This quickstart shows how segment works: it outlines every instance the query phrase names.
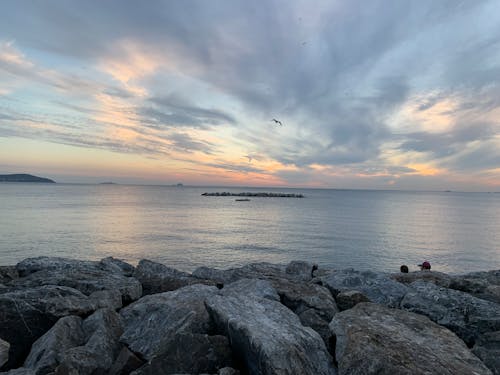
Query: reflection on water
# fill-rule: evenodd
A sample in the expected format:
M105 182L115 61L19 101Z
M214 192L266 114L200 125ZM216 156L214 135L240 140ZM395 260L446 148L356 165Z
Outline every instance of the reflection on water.
M145 257L188 271L202 264L223 268L259 261L286 262L295 259L303 259L341 268L352 267L363 269L397 270L403 262L415 270L417 264L426 259L430 260L434 269L450 272L466 272L500 267L500 194L470 193L308 190L297 191L306 195L306 199L253 198L248 202L238 202L232 197L202 197L200 193L219 189L108 185L72 185L0 184L0 264L12 264L29 256L50 255L95 259L111 255L134 263ZM225 189L234 192L265 189Z

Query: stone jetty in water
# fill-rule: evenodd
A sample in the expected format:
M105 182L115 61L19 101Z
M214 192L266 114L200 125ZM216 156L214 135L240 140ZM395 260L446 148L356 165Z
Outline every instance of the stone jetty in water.
M225 192L207 192L200 194L203 196L214 196L218 197L222 196L223 197L227 196L236 197L254 197L275 198L304 198L304 194L287 193L283 193L261 192L243 192L239 193Z
M136 267L115 258L87 261L48 257L28 258L14 266L0 267L0 370L8 374L226 374L500 374L500 270L457 275L426 271L405 274L336 269L299 261L283 265L260 263L224 270L202 267L189 274L150 260L141 260Z

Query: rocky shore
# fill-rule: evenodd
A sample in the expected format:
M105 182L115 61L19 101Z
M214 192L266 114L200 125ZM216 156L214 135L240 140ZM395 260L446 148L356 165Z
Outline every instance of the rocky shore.
M500 270L455 276L432 271L393 274L324 268L304 262L292 262L287 265L260 263L223 271L202 266L190 274L147 260L141 260L136 267L114 258L106 258L98 262L44 257L26 259L14 266L0 267L0 370L8 374L135 374L397 374L500 374Z

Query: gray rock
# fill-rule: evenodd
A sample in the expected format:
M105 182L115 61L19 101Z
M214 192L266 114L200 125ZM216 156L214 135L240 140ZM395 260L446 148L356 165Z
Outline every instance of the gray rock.
M439 286L445 287L449 287L453 277L447 274L435 271L426 270L424 271L420 271L405 273L394 273L390 275L391 278L401 283L410 284L415 281L421 280L434 283Z
M3 284L9 283L9 282L18 278L19 278L18 272L15 266L0 266L0 283Z
M218 291L216 287L197 284L178 289L174 291L146 296L119 311L123 321L124 331L120 341L124 343L135 353L147 360L151 360L156 355L162 353L163 348L171 343L176 333L196 333L207 334L211 329L211 321L204 305L204 300Z
M21 278L15 281L16 287L32 287L42 285L54 285L71 287L78 290L84 294L89 295L94 292L104 290L117 290L121 292L123 304L127 304L139 298L142 294L142 287L139 281L132 277L126 277L119 266L112 262L107 261L103 262L82 261L53 257L26 258L16 266Z
M335 298L341 292L353 290L357 290L364 294L371 301L391 307L398 307L401 300L408 290L408 287L390 278L387 274L368 271L361 272L351 269L334 271L327 275L314 279L314 282L319 283L327 287Z
M492 302L477 298L467 293L455 290L439 287L434 284L421 281L417 281L410 284L411 288L401 302L401 308L413 312L427 316L433 321L448 328L459 336L467 345L472 346L475 340L480 334L500 330L500 305Z
M33 369L37 375L47 374L53 372L59 364L63 353L70 348L75 346L82 345L85 340L85 336L81 327L82 319L76 316L67 316L58 320L54 326L34 343L29 354L24 363L24 367Z
M459 276L454 276L448 286L449 288L462 291L471 294L476 297L491 301L496 303L500 303L500 270L492 270L494 271L482 272L476 272Z
M128 375L133 371L141 367L145 363L140 359L126 347L122 347L122 348L119 354L109 372L109 375Z
M112 257L108 257L101 260L100 263L110 268L112 267L116 270L120 272L125 276L129 277L133 275L135 271L135 267L119 259L117 259Z
M356 290L348 290L350 291L345 291L338 294L335 299L337 304L338 308L342 311L349 309L362 302L371 302L364 294Z
M0 338L0 369L8 360L9 356L10 344Z
M231 296L214 295L207 298L206 303L207 308L219 331L225 333L229 338L233 352L244 362L250 374L335 374L331 359L320 336L313 330L302 325L298 317L291 311L280 303L268 299L249 296Z
M282 265L277 265L263 262L261 263L254 263L246 265L242 267L225 270L221 270L205 267L200 267L195 270L192 275L197 278L210 280L214 280L215 282L225 284L234 282L244 278L249 279L262 279L283 278L287 278L286 270L286 266ZM288 275L288 277L292 277L292 275Z
M285 270L286 274L290 275L294 278L306 281L310 280L314 277L313 274L318 268L318 265L303 261L292 261L287 265Z
M472 350L473 353L482 360L483 363L491 370L494 375L500 375L500 330L495 332L489 332L479 336Z
M108 373L116 358L121 348L119 342L119 338L122 333L122 329L119 315L114 310L108 309L100 309L83 321L82 327L85 337L85 344L76 345L64 351L60 357L60 365L56 372L60 373L63 368L65 373L74 372L80 375L102 374Z
M299 316L300 320L304 326L310 327L319 333L328 349L330 349L330 338L331 334L328 325L335 314L339 311L335 302L330 292L325 287L315 284L288 280L286 279L275 279L270 281L279 294L281 303L290 308L293 312Z
M11 370L3 373L5 375L36 375L35 371L32 369L22 367L20 368Z
M119 310L122 306L122 296L119 290L102 290L94 292L89 295L89 299L96 305L96 309L103 308L109 308L115 310Z
M468 374L492 374L481 361L470 352L463 342L448 330L432 322L427 317L396 309L391 309L378 304L370 303L360 303L353 308L335 315L330 326L336 337L336 358L338 362L339 374L413 374L437 374L441 375Z
M153 357L151 361L133 373L139 375L175 374L186 373L192 374L209 373L215 373L220 369L232 365L232 354L227 337L218 335L212 336L204 334L188 334L176 334L164 348L161 354Z
M221 290L221 294L225 295L244 296L254 296L274 300L279 302L280 298L276 290L273 286L270 281L266 280L256 279L241 279L237 281L229 284L228 284Z
M215 284L205 280L193 277L189 274L166 266L162 264L143 259L139 263L134 273L134 277L142 283L143 295L147 295L175 290L188 285L204 283L205 284Z
M82 316L94 311L96 307L94 302L77 290L71 288L58 286L42 286L33 288L9 291L0 295L0 337L10 342L11 346L7 368L17 367L27 355L34 341L40 337L52 327L59 318L69 315L78 315Z
M218 371L217 375L240 375L240 371L237 370L233 368L229 367L224 367Z

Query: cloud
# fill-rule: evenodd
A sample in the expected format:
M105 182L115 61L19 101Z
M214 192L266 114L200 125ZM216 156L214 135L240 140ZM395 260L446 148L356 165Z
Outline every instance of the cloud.
M302 178L332 185L340 172L353 178L371 178L382 185L403 177L407 180L432 169L451 174L466 170L492 170L499 161L494 150L499 135L500 95L500 5L495 1L458 2L454 1L400 1L342 2L318 1L313 8L308 1L283 2L270 0L257 3L239 1L212 3L201 1L172 2L152 1L146 5L125 1L66 1L60 4L4 4L4 10L9 16L0 25L0 33L7 39L0 47L0 90L4 96L21 100L15 107L17 119L26 125L15 130L16 119L7 119L13 112L3 113L2 131L61 142L78 142L84 147L107 147L114 151L168 155L169 159L185 157L206 167L263 174L273 161L272 173L286 183ZM43 120L57 127L50 134L28 129L27 121L41 107ZM260 156L246 171L235 160L246 154ZM279 129L269 122L275 117L285 124ZM62 103L56 110L54 103Z

